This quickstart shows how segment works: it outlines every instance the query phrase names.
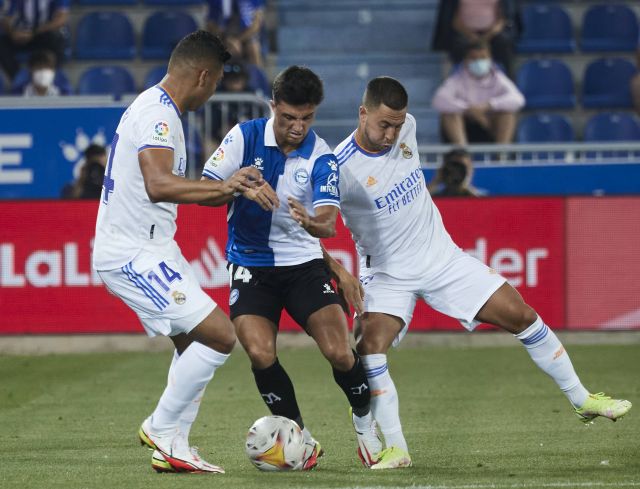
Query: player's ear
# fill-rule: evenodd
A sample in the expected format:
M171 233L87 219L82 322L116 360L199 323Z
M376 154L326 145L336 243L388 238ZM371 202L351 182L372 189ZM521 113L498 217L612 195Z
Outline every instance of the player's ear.
M208 70L204 69L199 71L198 84L199 87L205 86L207 81L207 78L212 75L211 74Z

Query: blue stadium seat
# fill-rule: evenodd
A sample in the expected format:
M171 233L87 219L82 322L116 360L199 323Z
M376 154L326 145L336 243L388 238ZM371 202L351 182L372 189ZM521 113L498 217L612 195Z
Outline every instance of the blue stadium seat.
M79 21L76 28L75 59L131 59L135 58L136 47L134 31L133 27L127 16L118 12L92 12L83 16Z
M24 67L18 71L11 84L10 93L16 95L22 94L26 85L30 82L30 73L28 68ZM56 85L60 91L60 95L71 95L73 91L71 84L67 76L62 70L58 69L55 74L54 81L54 85Z
M167 65L159 65L150 69L147 73L144 80L144 89L149 88L159 83L167 73Z
M96 66L87 69L81 75L78 83L77 92L80 95L88 95L111 94L118 98L125 94L132 93L136 93L135 83L132 75L126 68L119 66Z
M607 113L594 114L588 121L585 127L584 140L590 142L623 141L640 141L640 122L637 117L628 113Z
M186 12L171 10L164 10L155 13L148 17L144 24L143 30L141 54L143 59L167 59L170 55L172 50L179 41L186 35L198 29L196 22L192 16Z
M531 4L524 7L522 14L523 31L517 46L517 50L522 53L551 52L562 53L575 51L576 47L570 18L566 10L557 5L539 4Z
M529 61L522 65L516 74L516 84L526 98L526 108L575 108L575 98L573 78L569 67L559 60L547 59Z
M583 88L582 105L587 108L626 108L631 107L630 79L636 72L635 66L628 60L621 58L603 58L594 61L587 65L583 78Z
M542 113L527 116L521 119L518 125L516 133L516 141L520 143L566 142L574 141L575 137L571 123L567 117L557 114L546 114Z
M595 5L588 9L583 16L581 50L588 52L619 51L634 51L637 47L639 26L637 16L632 9L622 4L606 5Z

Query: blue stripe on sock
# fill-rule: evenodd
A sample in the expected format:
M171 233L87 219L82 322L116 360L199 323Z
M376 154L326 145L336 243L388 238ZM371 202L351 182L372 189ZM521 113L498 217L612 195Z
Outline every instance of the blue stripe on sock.
M376 377L385 373L388 369L388 367L386 363L384 365L371 369L365 371L367 378L371 378Z
M544 339L548 334L549 330L547 326L543 323L542 328L531 336L520 341L525 345L528 346L538 343Z

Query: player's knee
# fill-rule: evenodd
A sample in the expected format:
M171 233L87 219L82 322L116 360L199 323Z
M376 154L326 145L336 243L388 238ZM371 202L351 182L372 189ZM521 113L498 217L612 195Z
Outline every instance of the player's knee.
M530 306L523 302L522 303L512 304L510 305L509 318L510 316L511 329L515 334L523 331L533 324L536 320L538 316L536 312Z
M322 351L324 355L332 366L334 368L341 371L346 371L350 370L353 366L355 362L355 358L351 349L346 349L330 347Z
M220 352L225 353L230 353L233 349L235 345L236 341L236 335L232 326L221 333L216 340L219 346L218 348Z
M357 344L357 350L358 354L363 355L367 355L379 353L386 353L388 346L382 338L378 338L372 335L362 335L359 340Z
M275 352L256 344L250 345L243 345L244 348L250 360L252 367L258 369L264 369L269 367L274 364L276 360L276 356Z

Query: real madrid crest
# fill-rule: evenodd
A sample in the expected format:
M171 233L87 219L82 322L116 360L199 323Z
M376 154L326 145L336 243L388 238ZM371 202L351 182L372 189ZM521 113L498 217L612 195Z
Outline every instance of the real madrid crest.
M171 294L174 300L174 301L177 305L181 305L185 303L186 301L186 296L183 292L175 291Z
M405 143L401 143L400 146L400 148L402 152L402 154L405 159L409 159L412 158L413 154L411 150Z

